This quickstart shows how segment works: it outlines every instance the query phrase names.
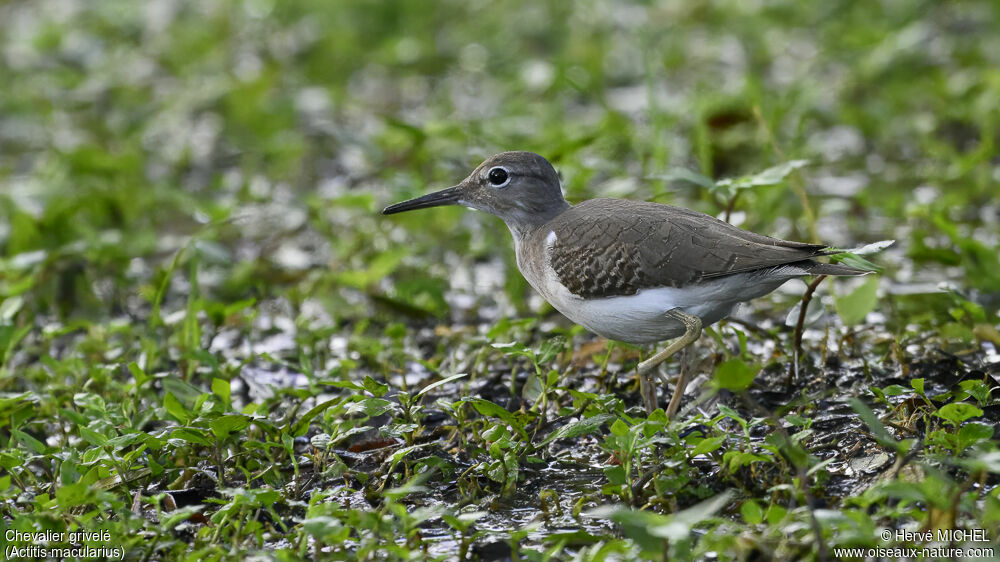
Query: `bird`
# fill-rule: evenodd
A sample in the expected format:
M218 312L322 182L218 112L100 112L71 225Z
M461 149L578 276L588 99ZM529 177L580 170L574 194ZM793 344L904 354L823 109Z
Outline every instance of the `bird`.
M549 161L533 152L511 151L490 156L457 185L383 208L384 215L447 205L458 205L495 215L504 221L513 236L517 267L530 285L561 314L599 336L632 344L647 344L677 338L637 367L643 404L648 415L657 409L657 391L651 375L661 363L699 338L704 328L728 316L738 304L769 294L790 279L816 275L857 276L871 272L846 265L820 262L815 259L833 254L827 245L782 240L747 231L715 217L689 209L651 202L598 197L571 205L564 197L558 174ZM683 369L665 413L670 420L676 415L685 386Z

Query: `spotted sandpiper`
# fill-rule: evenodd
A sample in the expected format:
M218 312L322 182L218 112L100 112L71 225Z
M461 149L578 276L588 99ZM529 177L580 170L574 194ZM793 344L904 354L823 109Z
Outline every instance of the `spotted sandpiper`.
M650 373L666 359L699 338L702 328L728 316L737 304L768 294L790 279L810 275L862 275L869 272L844 265L817 262L814 258L828 255L825 245L786 241L746 231L714 217L691 210L649 202L600 198L570 205L563 196L558 175L547 159L530 152L504 152L488 158L458 185L384 208L383 215L444 205L460 205L492 214L504 220L514 237L517 266L531 286L565 316L602 337L637 344L657 342L676 337L675 341L638 366L642 399L648 414L657 407L656 390ZM686 383L679 379L666 412L670 418L676 413Z

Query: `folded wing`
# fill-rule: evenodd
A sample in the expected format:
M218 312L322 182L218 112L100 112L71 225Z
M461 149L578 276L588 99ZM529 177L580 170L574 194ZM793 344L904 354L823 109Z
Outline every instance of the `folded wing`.
M593 199L572 207L549 224L556 237L549 252L552 266L560 280L572 293L589 298L631 295L644 288L661 287L681 287L707 279L794 264L808 273L842 275L857 275L865 272L845 266L818 263L810 260L825 254L823 245L786 241L749 232L704 214L681 208L652 203L615 199Z

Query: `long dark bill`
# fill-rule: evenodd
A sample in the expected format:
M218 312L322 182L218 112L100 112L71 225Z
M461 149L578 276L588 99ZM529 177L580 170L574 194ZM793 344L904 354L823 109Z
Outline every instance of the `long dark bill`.
M383 209L382 214L388 215L413 210L438 206L456 204L461 196L460 186L455 186L406 201L391 205Z

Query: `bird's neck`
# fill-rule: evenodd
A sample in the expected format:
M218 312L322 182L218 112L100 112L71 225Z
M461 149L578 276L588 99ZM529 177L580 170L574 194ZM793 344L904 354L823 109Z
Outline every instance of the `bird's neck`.
M570 208L569 203L563 200L556 205L550 205L543 209L534 209L515 212L503 218L511 232L517 245L528 239L541 228Z

